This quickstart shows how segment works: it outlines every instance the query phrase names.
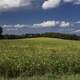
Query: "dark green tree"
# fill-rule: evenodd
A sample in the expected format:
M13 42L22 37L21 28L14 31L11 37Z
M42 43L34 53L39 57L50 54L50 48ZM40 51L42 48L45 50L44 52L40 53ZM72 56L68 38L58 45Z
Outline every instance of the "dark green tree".
M3 30L1 26L0 27L0 36L2 36L2 34Z

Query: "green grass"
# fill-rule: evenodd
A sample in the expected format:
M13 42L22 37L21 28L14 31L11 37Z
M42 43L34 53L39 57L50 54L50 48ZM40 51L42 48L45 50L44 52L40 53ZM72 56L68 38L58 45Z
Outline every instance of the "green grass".
M66 40L51 38L29 38L31 39L27 38L29 39L25 39L9 40L0 40L0 74L1 76L10 77L15 77L22 76L20 77L29 76L36 76L41 75L41 76L46 74L49 73L53 75L57 75L72 74L80 74L80 41L76 41ZM62 79L65 80L72 80L70 79ZM43 76L42 78L46 78L47 77ZM36 79L29 79L32 80L38 80ZM80 76L79 79L76 80L80 80ZM45 80L49 79L47 78L48 79L43 79Z
M55 76L49 75L37 76L27 77L23 77L11 78L0 77L0 80L80 80L80 75L76 74L78 75L64 75L60 76L60 75Z

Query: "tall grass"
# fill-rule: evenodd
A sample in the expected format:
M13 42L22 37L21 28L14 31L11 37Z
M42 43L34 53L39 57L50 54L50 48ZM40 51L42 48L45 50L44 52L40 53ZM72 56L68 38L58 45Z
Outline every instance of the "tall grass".
M33 38L31 39L14 40L0 40L0 75L3 76L8 77L29 76L40 75L44 75L48 73L56 75L55 74L63 75L64 74L80 74L80 41L74 41L58 39L50 38Z

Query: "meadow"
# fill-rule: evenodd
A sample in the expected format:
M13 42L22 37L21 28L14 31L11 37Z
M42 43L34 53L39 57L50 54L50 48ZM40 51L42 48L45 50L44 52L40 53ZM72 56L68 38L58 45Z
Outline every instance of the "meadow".
M9 80L9 78L13 80L80 80L79 73L80 75L80 41L72 40L67 40L52 38L47 38L41 37L43 38L28 38L24 39L6 40L0 40L0 77L1 75L0 80Z

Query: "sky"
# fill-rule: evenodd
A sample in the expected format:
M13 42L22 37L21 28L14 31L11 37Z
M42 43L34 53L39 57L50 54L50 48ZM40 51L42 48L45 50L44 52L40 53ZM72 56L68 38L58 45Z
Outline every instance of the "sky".
M49 27L54 26L67 27L72 25L73 24L80 24L80 0L0 0L0 24L5 26L6 25L16 25L14 26L31 25L33 27Z

